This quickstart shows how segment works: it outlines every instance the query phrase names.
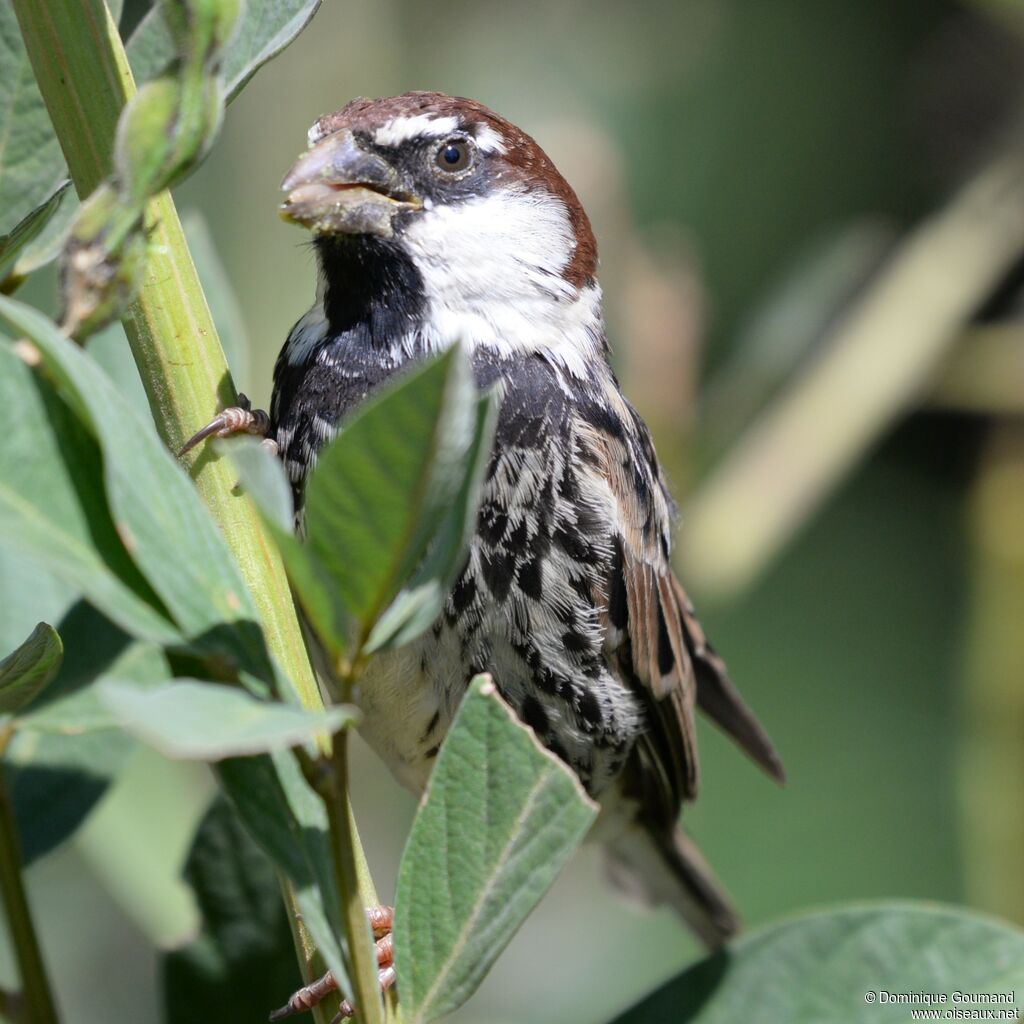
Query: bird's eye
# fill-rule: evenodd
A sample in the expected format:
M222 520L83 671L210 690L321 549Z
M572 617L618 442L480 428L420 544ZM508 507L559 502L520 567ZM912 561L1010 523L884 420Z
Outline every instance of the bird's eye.
M465 140L448 140L438 149L435 159L436 166L447 173L456 173L463 170L469 165L471 157L470 144Z

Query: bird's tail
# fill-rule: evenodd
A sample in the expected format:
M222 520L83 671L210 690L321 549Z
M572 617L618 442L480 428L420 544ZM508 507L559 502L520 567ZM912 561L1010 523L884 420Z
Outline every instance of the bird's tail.
M649 904L668 904L676 910L687 924L709 948L718 948L739 931L740 920L727 895L697 846L678 825L670 830L648 830L638 823L607 844L609 873L615 885L628 895Z

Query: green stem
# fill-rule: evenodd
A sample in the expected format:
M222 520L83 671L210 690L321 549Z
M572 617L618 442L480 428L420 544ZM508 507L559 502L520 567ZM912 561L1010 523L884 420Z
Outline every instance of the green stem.
M21 978L22 990L21 1007L24 1019L36 1024L57 1024L58 1018L25 892L13 809L7 789L3 767L0 763L0 889ZM0 739L0 755L7 741Z
M1024 618L1024 539L1020 527L1024 519L1024 425L1008 420L997 426L982 458L970 505L971 580L962 712L964 725L960 759L959 790L967 891L972 903L1024 924L1024 824L1019 810L1024 806L1024 689L1020 686L1024 652L1024 638L1020 626Z
M149 202L145 221L152 235L147 270L138 298L125 313L124 325L159 433L173 451L224 407L234 403L237 396L171 195L165 191ZM13 0L39 86L59 136L77 192L84 198L110 173L112 150L119 112L136 91L123 45L103 0ZM322 705L280 559L250 499L234 493L237 476L230 463L206 446L192 458L191 469L199 493L223 532L256 601L269 648L294 683L307 707Z
M326 807L331 838L334 868L349 952L353 1001L358 1013L360 1024L383 1024L385 1018L379 987L376 954L366 914L367 903L361 881L360 863L362 855L349 797L347 731L343 730L334 737L330 763L319 788Z
M187 438L238 397L170 194L164 191L149 202L145 218L151 242L144 284L122 321L159 431L171 450L178 450ZM120 112L136 91L122 41L103 0L12 0L37 81L59 137L78 195L84 197L111 173L113 144ZM236 472L207 445L191 459L191 472L202 499L223 532L257 605L268 650L292 681L304 705L315 708L322 703L279 554L250 499L235 493ZM354 830L345 828L348 860L363 859ZM305 977L312 978L318 967L299 943L298 950ZM318 1007L317 1021L327 1019Z

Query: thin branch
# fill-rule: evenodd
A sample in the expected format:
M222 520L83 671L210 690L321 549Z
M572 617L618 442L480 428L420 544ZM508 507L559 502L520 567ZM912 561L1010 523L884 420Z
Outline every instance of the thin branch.
M1024 157L1017 150L1001 156L975 177L947 206L911 232L875 283L839 326L811 365L741 438L684 511L687 522L685 540L688 576L695 588L722 596L747 586L887 428L926 394L931 379L971 315L1007 274L1024 249Z
M383 1024L385 1018L378 978L378 967L375 948L360 885L357 848L359 844L349 798L347 729L334 736L329 774L321 788L328 816L332 845L333 860L342 913L351 960L351 981L354 987L353 999L361 1024Z
M151 243L146 275L138 297L122 319L161 437L175 451L221 407L235 404L237 394L169 192L164 192L149 202L146 217ZM83 198L109 175L118 115L136 90L120 36L103 0L13 0L37 81L59 136L76 189ZM294 685L306 707L322 707L281 560L250 499L235 493L236 475L229 461L205 446L190 464L198 491L225 536L257 604L268 649ZM340 832L348 846L344 857L355 864L364 860L354 828ZM322 968L313 962L308 948L298 948L305 978L310 979ZM342 890L361 905L375 898L365 879L363 889ZM327 1020L326 1006L316 1010L317 1020ZM355 884L346 870L346 884Z
M22 1019L38 1024L57 1024L58 1017L32 919L23 882L13 807L8 793L3 766L0 762L0 890L21 979L22 993L18 1001ZM6 739L0 738L0 755L6 743Z

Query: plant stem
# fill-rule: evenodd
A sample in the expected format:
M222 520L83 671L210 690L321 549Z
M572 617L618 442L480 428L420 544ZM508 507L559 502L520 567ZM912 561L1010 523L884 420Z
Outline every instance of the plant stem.
M970 503L969 532L972 566L962 713L964 722L959 778L962 841L966 867L967 892L972 903L1024 924L1024 826L1019 809L1024 805L1024 690L1021 686L1021 667L1024 662L1024 637L1019 626L1024 618L1024 539L1020 527L1024 519L1024 425L1007 419L996 427L983 456Z
M22 988L21 1006L24 1018L34 1024L57 1024L58 1019L24 887L14 814L7 788L2 763L0 763L0 888L11 938L18 964ZM0 756L7 739L0 736Z
M149 202L145 218L151 241L146 276L138 297L122 319L160 435L174 451L222 407L235 403L237 396L171 195L165 191ZM78 194L84 198L111 173L113 147L119 114L136 90L121 38L103 0L12 0L37 81L58 135ZM292 681L304 705L313 708L323 706L280 557L250 498L235 493L236 474L230 463L206 446L192 458L191 471L202 499L222 531L254 597L269 652ZM363 860L356 833L348 824L338 834L348 846L342 856L349 863ZM317 971L306 949L298 948L305 978L311 979ZM357 888L352 888L352 900L364 901ZM317 1020L326 1020L322 1007L317 1009Z
M385 1018L379 987L376 954L366 914L367 905L360 882L359 862L361 854L349 797L347 730L343 730L334 736L330 764L320 787L328 817L336 881L351 962L350 969L354 1003L361 1024L383 1024Z
M146 275L137 299L126 312L123 322L160 436L174 452L222 407L233 404L237 396L171 195L165 191L149 202L145 222L152 235ZM58 133L78 195L85 198L111 171L111 156L119 112L136 91L123 45L103 0L13 0L37 81ZM229 461L206 446L193 458L191 469L198 491L218 525L241 568L258 607L268 647L293 682L306 706L322 706L280 558L249 498L233 493L238 478Z

